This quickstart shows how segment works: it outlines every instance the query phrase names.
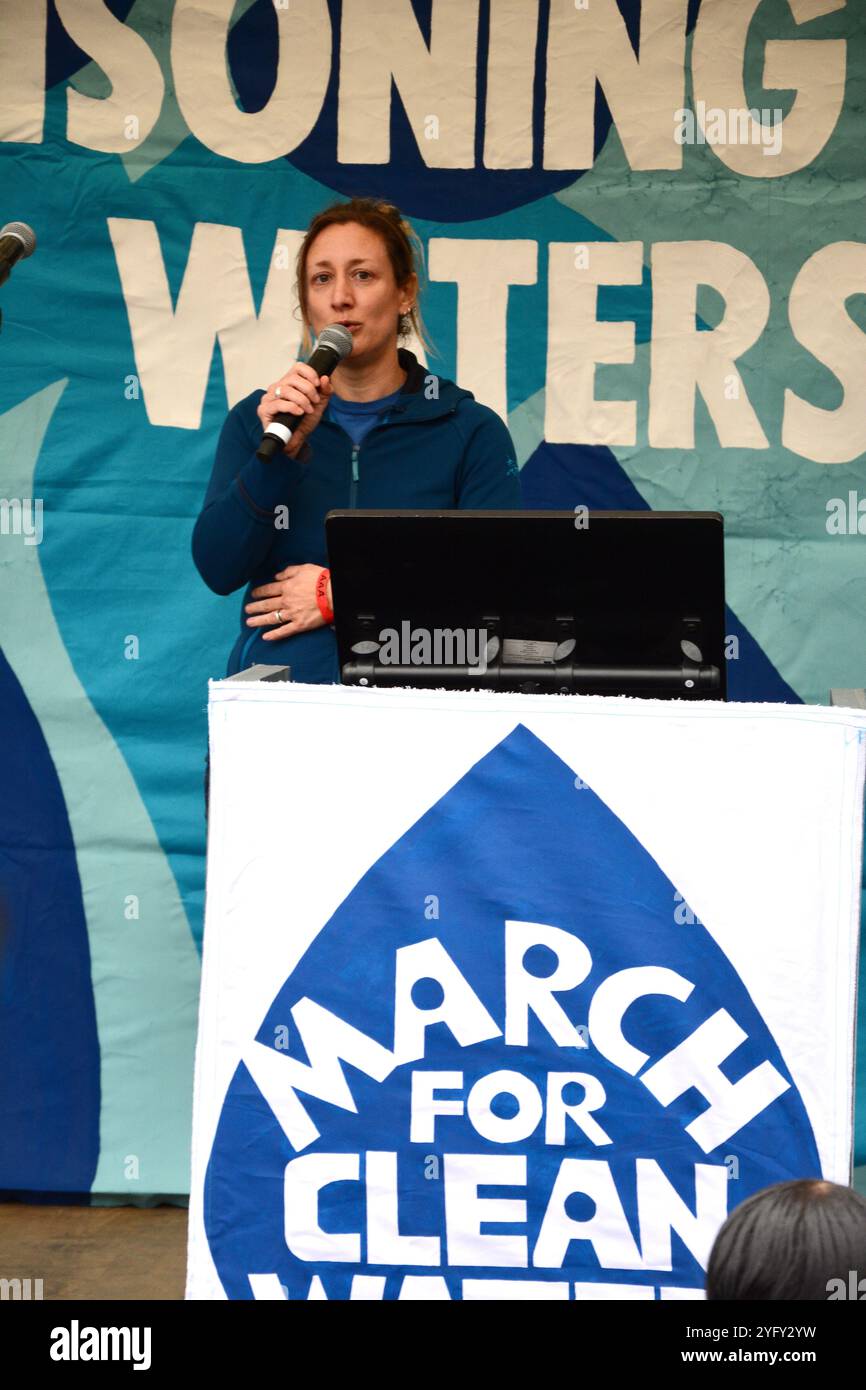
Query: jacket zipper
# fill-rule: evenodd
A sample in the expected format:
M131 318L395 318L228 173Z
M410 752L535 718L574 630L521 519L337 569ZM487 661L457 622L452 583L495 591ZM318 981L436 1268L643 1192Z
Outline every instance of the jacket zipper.
M349 504L349 508L355 508L357 503L357 496L359 477L359 465L358 461L360 445L353 443L352 447ZM371 434L391 423L398 423L386 418L367 433ZM450 408L447 414L455 414L456 406Z
M349 504L350 508L356 508L357 491L359 475L358 462L358 457L360 445L353 443L351 461L351 476Z

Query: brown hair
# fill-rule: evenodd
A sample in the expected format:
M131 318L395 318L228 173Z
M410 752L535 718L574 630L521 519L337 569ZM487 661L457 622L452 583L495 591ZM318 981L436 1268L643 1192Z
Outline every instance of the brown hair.
M308 353L312 346L309 327L306 275L306 265L309 249L317 235L329 225L356 223L377 233L384 242L398 288L404 286L413 274L417 276L417 284L420 291L424 262L423 246L416 232L393 204L372 197L352 197L349 201L333 204L319 212L311 221L298 252L296 264L296 291L303 322L303 350ZM406 315L397 320L397 337L407 337L411 326L427 353L435 351L428 339L417 299Z

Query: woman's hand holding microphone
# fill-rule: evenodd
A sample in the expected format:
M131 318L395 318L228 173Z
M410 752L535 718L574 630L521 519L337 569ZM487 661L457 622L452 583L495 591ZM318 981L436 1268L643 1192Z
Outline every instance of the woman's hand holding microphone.
M293 458L297 455L306 439L318 425L333 390L330 378L327 374L320 377L308 363L296 362L286 374L268 388L259 402L257 413L265 431L276 416L287 414L298 418L283 452Z

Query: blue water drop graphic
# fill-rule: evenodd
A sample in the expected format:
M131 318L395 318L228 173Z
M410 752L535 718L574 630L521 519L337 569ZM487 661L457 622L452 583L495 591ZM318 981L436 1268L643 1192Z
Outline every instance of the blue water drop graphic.
M724 1189L728 1209L762 1187L792 1176L820 1176L819 1156L804 1105L777 1046L741 980L702 923L685 928L675 922L676 888L630 831L590 788L574 791L575 771L519 723L371 866L321 931L277 995L257 1034L257 1043L272 1049L275 1029L303 999L311 1000L383 1048L393 1048L397 954L432 939L456 968L499 1033L463 1048L445 1021L428 1022L422 1059L399 1063L381 1081L349 1063L342 1066L355 1111L299 1090L295 1093L319 1135L296 1153L244 1063L239 1065L227 1092L209 1161L205 1190L205 1229L220 1278L229 1298L250 1299L249 1273L276 1273L292 1299L307 1299L313 1276L319 1276L329 1299L347 1299L356 1273L384 1276L386 1299L397 1298L404 1274L444 1277L452 1298L460 1298L463 1279L541 1279L703 1287L703 1268L687 1238L688 1212L696 1213L696 1174ZM708 1153L686 1129L710 1108L708 1098L692 1087L663 1105L640 1077L723 1010L745 1037L725 1050L719 1069L731 1085L766 1063L783 1091ZM506 1042L505 923L552 927L589 950L592 968L581 983L554 995L564 1025L581 1032L574 1044L555 1041L545 1021L529 1008L525 1045ZM508 1220L480 1221L480 1235L519 1238L526 1242L526 1266L457 1264L452 1258L454 1210L446 1223L446 1201L469 1154L481 1165L477 1197L512 1202ZM634 1076L609 1059L588 1022L591 1002L604 980L640 966L672 972L692 986L683 999L658 993L638 999L623 1013L622 1035L648 1058ZM319 1193L318 1222L326 1237L356 1242L357 1258L323 1259L290 1249L285 1225L284 1178L287 1163L317 1155L334 1155L340 1171ZM606 1234L620 1221L620 1248L634 1250L633 1263L617 1264L600 1241L567 1239L559 1264L532 1264L559 1173L592 1173L592 1182L560 1201L563 1220L586 1221L603 1208ZM368 1261L367 1207L381 1199L381 1163L394 1163L399 1234L440 1239L441 1260L435 1265ZM453 1075L438 1099L462 1102L457 1113L436 1113L433 1137L410 1138L412 1077L433 1072ZM645 1206L681 1214L668 1222L669 1263L640 1267L644 1231ZM604 1091L585 1126L566 1115L562 1142L544 1142L560 1087L566 1107ZM543 987L557 953L536 946L524 952L529 988ZM476 1082L499 1071L518 1076L518 1100L498 1078L501 1095L482 1105ZM416 1009L437 1011L442 1001L426 968L412 999ZM290 1029L291 1066L311 1064L298 1027ZM439 921L426 921L423 904L431 893L444 905ZM515 1140L496 1142L489 1126L523 1127ZM534 1121L532 1096L538 1092L545 1114ZM726 1162L736 1154L740 1175L731 1181Z

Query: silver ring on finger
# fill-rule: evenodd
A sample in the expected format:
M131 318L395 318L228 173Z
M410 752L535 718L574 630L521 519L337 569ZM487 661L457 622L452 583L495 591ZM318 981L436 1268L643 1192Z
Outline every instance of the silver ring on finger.
M277 398L281 396L281 388L279 384L274 387L274 394Z
M279 624L283 624L283 618L281 610L275 610L273 614L275 621Z

